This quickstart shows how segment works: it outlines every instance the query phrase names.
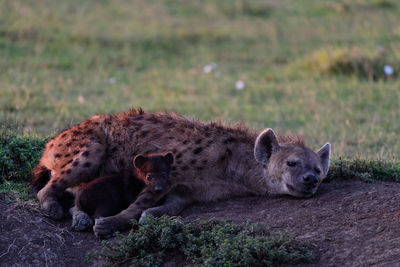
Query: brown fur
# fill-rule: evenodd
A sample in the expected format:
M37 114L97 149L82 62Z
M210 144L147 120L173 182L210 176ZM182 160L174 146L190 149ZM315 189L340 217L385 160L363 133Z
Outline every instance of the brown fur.
M92 225L92 218L106 217L114 215L126 208L135 201L141 191L149 191L155 193L162 193L168 189L168 177L173 159L172 153L164 154L151 154L143 156L139 155L135 157L134 162L135 167L133 172L126 170L120 173L100 177L82 187L75 200L75 206L71 211L73 218L73 228L77 230L85 230ZM148 200L156 194L146 194ZM146 186L149 189L143 190ZM79 218L74 217L79 216Z
M54 218L61 218L63 215L56 197L67 188L83 182L88 182L97 177L108 174L117 173L127 166L125 160L136 155L166 151L172 151L176 157L171 169L170 180L174 188L167 196L165 204L160 207L152 207L152 201L138 208L136 204L140 197L125 210L114 216L98 219L94 228L96 234L103 236L128 227L131 219L151 213L156 216L163 214L175 215L193 201L211 201L252 194L264 195L269 193L278 194L290 194L296 196L309 196L314 194L321 180L325 177L329 163L330 144L326 145L316 154L297 141L285 143L286 138L280 143L272 130L268 129L258 135L241 124L232 126L215 122L205 123L172 113L145 113L141 110L133 110L124 113L112 115L98 115L61 133L48 143L39 165L51 170L51 179L37 194L44 210ZM313 182L318 181L317 186L311 189L301 182L305 175L314 175ZM299 163L296 168L287 168L287 158L293 156ZM322 170L318 175L313 172L317 167ZM35 176L33 181L40 181Z

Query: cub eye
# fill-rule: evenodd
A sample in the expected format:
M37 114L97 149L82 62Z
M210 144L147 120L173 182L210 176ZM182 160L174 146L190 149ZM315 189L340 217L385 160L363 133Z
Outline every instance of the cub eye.
M297 164L297 162L295 161L287 161L287 166L291 167L295 167Z
M315 173L319 175L321 172L322 171L318 168L314 168Z
M150 174L147 175L147 180L150 181L153 179L153 176Z

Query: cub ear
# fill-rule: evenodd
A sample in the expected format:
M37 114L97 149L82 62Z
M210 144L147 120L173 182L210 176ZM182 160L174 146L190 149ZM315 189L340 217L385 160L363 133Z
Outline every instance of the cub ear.
M316 152L320 159L324 173L324 178L325 178L328 172L330 163L330 145L331 144L327 143L324 145Z
M134 161L133 159L133 164L135 168L140 169L147 160L148 160L147 157L144 156L139 154L140 155L135 156Z
M260 133L255 142L254 150L254 154L255 158L259 163L266 164L271 156L274 152L280 149L280 145L276 136L273 130L268 128L264 130L264 131Z
M164 154L164 158L167 164L172 165L174 161L174 157L172 152L168 152Z

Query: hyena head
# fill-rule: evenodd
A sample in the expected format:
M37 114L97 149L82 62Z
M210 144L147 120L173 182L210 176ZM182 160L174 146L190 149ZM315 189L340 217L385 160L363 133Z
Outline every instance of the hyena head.
M293 143L284 143L280 144L277 137L272 129L266 129L258 136L255 143L254 154L257 161L267 167L264 173L265 178L273 191L278 194L287 194L298 197L310 197L315 194L320 184L327 174L330 162L330 145L328 142L316 152L313 151L301 144Z
M134 158L133 163L138 178L142 180L145 184L150 186L153 192L160 192L164 191L167 187L169 175L170 170L174 160L174 155L170 152L162 154L156 154L138 155Z

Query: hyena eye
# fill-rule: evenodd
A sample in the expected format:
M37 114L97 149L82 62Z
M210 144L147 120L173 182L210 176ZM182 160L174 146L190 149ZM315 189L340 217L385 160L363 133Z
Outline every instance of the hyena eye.
M322 171L318 168L314 168L315 173L319 175L321 172Z
M153 176L150 174L147 175L147 180L150 181L153 179Z
M287 166L291 167L295 167L297 164L297 162L295 161L287 161Z

